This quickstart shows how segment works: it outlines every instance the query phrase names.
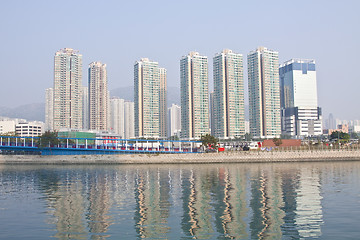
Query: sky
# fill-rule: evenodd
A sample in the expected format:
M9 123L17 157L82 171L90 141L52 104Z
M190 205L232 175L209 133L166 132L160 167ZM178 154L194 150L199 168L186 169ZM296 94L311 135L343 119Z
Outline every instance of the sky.
M356 0L333 1L329 0L276 1L238 0L234 1L188 0L175 1L171 0L134 1L106 0L102 1L84 0L41 1L37 0L1 0L0 17L0 102L1 107L14 107L30 103L38 103L45 102L45 89L53 86L53 69L55 52L65 47L79 50L83 57L83 84L87 85L87 65L94 61L100 61L107 64L109 90L121 87L133 85L133 68L135 61L145 57L158 62L160 66L167 69L167 86L180 87L179 60L193 50L209 57L209 85L212 89L212 57L226 48L244 55L244 81L247 88L246 55L261 45L279 52L280 64L292 58L315 59L317 68L318 96L319 104L323 111L323 117L327 118L330 112L336 118L349 120L360 119L360 112L358 96L360 92L360 76L358 72L360 33L360 1Z

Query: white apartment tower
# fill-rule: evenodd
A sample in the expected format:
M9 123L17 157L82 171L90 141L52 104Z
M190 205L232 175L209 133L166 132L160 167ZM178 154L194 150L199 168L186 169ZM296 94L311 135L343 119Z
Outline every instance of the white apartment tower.
M316 72L314 60L300 59L291 59L280 66L279 70L280 78L281 101L282 133L288 135L300 137L308 136L321 135L322 133L322 119L321 108L318 107L317 88Z
M110 125L111 131L119 135L121 139L122 138L125 138L125 132L124 134L125 129L124 126L124 115L125 117L124 108L124 104L125 100L124 99L116 98L111 98L110 101L110 111L111 115L110 119Z
M278 65L279 67L279 53L264 47L260 47L248 54L248 76L249 98L249 109L250 133L255 137L260 137L271 138L280 136L281 132L280 103L279 74Z
M213 107L212 105L213 112L212 127L215 128L213 132L216 137L223 138L230 138L239 137L245 134L244 86L243 75L243 59L242 54L233 53L231 50L226 49L216 55L213 59L213 72L214 84Z
M214 106L214 91L212 91L211 93L210 91L209 98L209 116L210 132L212 136L215 136L215 117L214 113L215 115Z
M53 88L47 88L45 94L45 131L52 131L53 129L54 124L53 120L54 114L53 108L54 100L54 93Z
M87 86L83 86L82 88L83 98L83 129L89 130L89 88Z
M134 104L135 126L135 137L143 137L166 138L166 70L159 67L157 62L153 62L146 58L142 58L141 60L136 62L134 66Z
M169 126L169 132L168 136L170 137L172 136L176 136L180 137L181 127L181 107L175 104L171 104L173 105L169 108L168 109L168 114L169 122L168 120Z
M134 102L129 101L125 101L124 106L124 127L125 131L124 132L124 136L126 139L130 139L135 137L134 118Z
M187 55L182 57L180 61L181 96L181 137L185 139L197 139L204 135L209 133L209 102L208 79L208 59L206 56L202 56L197 52L191 52Z
M117 134L122 138L127 139L133 138L135 137L134 126L134 102L127 101L123 99L116 98L112 98L110 101L111 109L111 118L110 125L112 132L116 133Z
M97 130L102 131L108 130L109 112L109 105L108 107L109 99L107 83L107 75L106 64L102 64L101 62L93 62L89 64L88 74L89 78L88 87L89 93L88 98L89 96L89 130Z
M65 48L56 52L54 59L54 100L53 109L54 111L53 116L54 125L53 129L58 130L62 128L77 129L82 129L82 55L76 50L69 48Z
M160 88L159 102L159 106L160 110L159 109L160 119L160 135L162 138L166 138L167 136L167 92L166 69L164 68L159 68Z

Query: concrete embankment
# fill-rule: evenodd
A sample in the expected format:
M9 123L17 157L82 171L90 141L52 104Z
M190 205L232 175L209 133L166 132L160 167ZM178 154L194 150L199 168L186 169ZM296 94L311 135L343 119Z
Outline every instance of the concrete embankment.
M49 156L27 155L0 155L0 164L178 164L211 163L230 163L273 162L293 162L326 161L353 161L360 160L360 151L351 151L343 150L335 151L299 151L277 152L233 152L213 153L191 154L134 154L112 155L63 155Z

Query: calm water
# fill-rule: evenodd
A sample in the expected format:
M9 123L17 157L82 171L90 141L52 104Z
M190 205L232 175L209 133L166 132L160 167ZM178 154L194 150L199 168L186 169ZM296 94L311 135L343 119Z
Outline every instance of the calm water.
M34 166L0 165L0 239L141 239L295 239L360 239L360 161L339 163L243 164L183 165L71 166Z

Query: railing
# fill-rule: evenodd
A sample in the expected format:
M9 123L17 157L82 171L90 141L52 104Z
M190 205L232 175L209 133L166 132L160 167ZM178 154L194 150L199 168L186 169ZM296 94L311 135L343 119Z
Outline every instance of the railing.
M23 150L32 150L36 149L40 151L45 149L50 150L74 150L107 151L130 152L153 153L195 153L200 152L200 146L201 142L197 141L156 140L140 139L119 139L97 138L57 138L56 141L40 142L43 140L39 137L27 137L5 136L0 136L0 149L9 148L14 148L12 149L20 148ZM58 142L55 144L52 142Z
M283 147L279 146L265 147L261 147L254 149L250 149L250 151L279 152L294 152L315 151L345 151L343 150L350 151L359 151L360 149L360 144L358 143L346 143L342 144L334 143L329 143L323 142L325 143L311 144L304 144L300 146L291 146ZM225 152L230 151L243 151L241 147L225 147Z

